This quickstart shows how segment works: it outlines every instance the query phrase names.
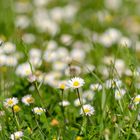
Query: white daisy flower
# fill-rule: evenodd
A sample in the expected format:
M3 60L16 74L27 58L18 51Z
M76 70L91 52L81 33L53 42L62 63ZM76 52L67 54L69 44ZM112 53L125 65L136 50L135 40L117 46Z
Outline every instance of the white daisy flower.
M119 89L115 90L115 99L118 100L119 100L125 95L126 91L123 89L117 90Z
M67 86L68 84L68 87L74 88L74 89L82 87L85 83L83 79L78 77L76 77L72 78L72 79L68 81Z
M35 113L35 114L40 115L44 112L46 111L46 110L40 107L36 107L31 110Z
M140 95L137 95L135 98L134 96L133 103L137 105L138 104L140 103Z
M18 99L14 97L13 98L9 98L5 99L4 104L5 107L12 107L18 103Z
M18 65L18 67L16 69L16 74L22 77L28 76L32 74L32 72L31 67L29 63L25 62L25 63Z
M90 116L94 114L95 111L94 106L93 108L90 104L86 104L85 106L84 104L82 109L81 107L80 114L83 115L85 114L86 116ZM84 113L83 111L84 109Z
M14 44L11 42L7 42L3 44L3 48L4 52L9 54L10 53L14 53L16 51L16 47L15 44Z
M74 105L76 106L80 106L81 105L79 99L79 98L75 100L74 101ZM86 102L86 100L84 99L82 99L82 104L85 104Z
M24 96L21 100L24 104L28 106L33 103L34 103L34 97L33 99L32 95L28 95Z
M22 131L18 131L16 132L12 134L11 133L10 139L13 140L22 140L21 137L23 137L23 132Z
M94 84L92 84L90 85L90 89L94 91L98 91L102 90L102 85L98 83Z
M60 81L58 84L58 88L62 90L64 90L68 88L66 84L66 81Z
M28 79L28 81L32 83L36 81L36 76L32 74L30 74L27 79Z
M70 105L70 102L65 100L61 101L63 102L59 102L59 105L64 107Z
M122 81L117 79L111 79L107 80L105 84L106 84L106 88L112 88L121 87L122 85Z
M96 93L94 91L90 90L87 90L83 92L82 97L87 100L89 101L93 101L94 97Z

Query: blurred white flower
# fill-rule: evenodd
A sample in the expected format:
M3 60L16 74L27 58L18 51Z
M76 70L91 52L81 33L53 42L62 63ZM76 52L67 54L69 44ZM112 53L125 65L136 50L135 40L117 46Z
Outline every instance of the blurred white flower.
M53 62L57 60L58 58L58 53L57 55L56 51L51 51L47 50L44 52L44 56L43 57L46 62Z
M50 14L53 20L59 23L63 20L64 16L64 9L60 7L57 7L53 8L50 12Z
M74 104L76 107L81 105L79 99L79 98L75 100L74 99ZM82 99L82 104L85 104L86 102L86 100L84 99Z
M36 58L36 57L40 58L41 56L41 50L36 48L32 48L29 53L30 58Z
M98 83L94 84L92 84L90 85L90 89L94 91L98 91L102 90L102 85Z
M63 107L68 106L70 105L70 102L65 100L61 101L63 102L59 102L60 107L61 106L65 106Z
M51 40L47 43L47 47L46 51L49 51L47 50L51 51L55 50L57 47L57 42L53 40Z
M71 36L67 34L63 34L60 39L63 44L66 45L70 45L72 42L72 36Z
M30 58L30 63L31 63L33 67L37 67L37 68L41 66L42 62L42 59L37 57L35 58Z
M121 37L119 41L119 45L122 47L126 47L130 48L132 44L131 40L129 38L125 37Z
M6 56L6 60L5 65L8 66L16 66L18 62L17 58L14 56Z
M16 1L15 5L15 9L16 13L20 14L24 13L28 13L28 12L32 11L33 7L32 7L31 3L22 1Z
M19 65L18 66L16 69L16 74L22 77L29 76L31 74L32 74L31 68L29 63L25 62L26 63L23 63Z
M84 61L86 55L84 50L75 48L71 51L70 55L72 58L73 59L77 61L82 62Z
M59 54L57 58L62 61L65 62L65 60L64 60L69 54L68 50L67 49L63 47L58 47L60 48L56 49L56 53Z
M87 90L83 92L82 97L85 99L89 101L93 101L93 100L95 93L94 92L90 90Z
M35 82L37 78L36 77L36 76L32 74L28 76L27 80L31 83Z
M3 54L1 54L0 57L0 66L4 66L6 64L6 60L7 56Z
M119 100L125 95L126 91L127 90L122 89L116 89L115 92L115 99L117 100Z
M23 140L21 139L23 136L23 132L21 131L16 131L18 132L13 132L15 133L11 134L10 139L13 140Z
M133 103L137 105L138 104L140 103L140 95L138 95L133 98Z
M30 19L26 16L24 15L20 16L22 15L18 16L17 15L15 22L16 27L23 29L27 28L30 24Z
M120 59L116 59L114 63L114 65L118 74L121 76L124 72L126 68L124 60Z
M106 47L110 47L112 44L117 43L121 36L121 32L118 30L114 28L110 28L108 29L100 36L99 41L100 42Z
M71 19L72 21L74 17L78 9L79 8L74 5L68 5L66 6L65 7L63 13L64 20L67 22L71 22Z
M117 10L121 7L122 3L122 0L104 0L105 6L107 8L111 10Z
M14 44L11 42L5 42L2 47L4 52L5 53L9 53L7 54L11 53L14 53L16 51L16 47L15 44Z
M33 103L34 103L34 97L33 99L32 95L27 95L23 97L22 97L21 101L26 105L28 106Z
M46 5L50 0L33 0L35 6L37 7L41 7Z
M67 64L60 61L55 61L52 65L53 70L60 71L64 71L67 66Z
M32 109L33 113L34 113L38 115L40 115L45 112L46 112L46 110L40 107L35 107Z
M27 34L23 34L22 39L25 43L30 44L34 43L36 38L35 39L35 35L30 33L25 33Z
M122 81L117 79L110 79L106 81L106 88L116 88L117 87L118 88L122 86Z

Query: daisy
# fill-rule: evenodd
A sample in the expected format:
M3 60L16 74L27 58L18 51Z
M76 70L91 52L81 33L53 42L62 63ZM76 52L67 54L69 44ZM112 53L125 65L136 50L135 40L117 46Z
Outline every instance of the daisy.
M83 115L85 114L86 116L90 116L94 114L95 111L94 106L93 108L90 104L86 104L85 106L84 104L82 109L81 107L80 114ZM83 111L84 109L84 113Z
M102 85L98 83L94 84L92 84L90 85L90 89L94 91L98 91L102 90Z
M63 81L59 83L58 86L59 89L64 90L68 88L66 84L66 81Z
M63 102L59 102L59 105L64 107L70 105L70 102L65 100L61 101Z
M111 79L107 80L105 84L106 84L106 88L112 88L121 87L122 85L122 81L117 79Z
M18 131L16 132L12 134L11 133L10 139L13 140L21 140L21 137L23 137L23 132L22 131Z
M34 103L34 97L33 99L32 95L27 95L25 96L21 99L24 104L28 106L33 103Z
M133 103L137 105L138 104L140 103L140 95L137 95L135 98L134 96Z
M78 98L74 100L74 105L76 106L80 106L81 105L79 99L80 98ZM82 103L85 104L86 102L86 100L84 99L82 99Z
M95 93L95 92L91 90L87 90L83 92L82 97L83 98L89 101L92 101L94 99Z
M83 86L85 83L83 79L78 77L76 77L72 78L72 79L68 81L67 85L70 87L75 89Z
M36 81L36 76L32 74L30 74L27 79L28 79L29 82L32 83Z
M125 95L126 91L123 89L119 89L121 90L115 90L115 99L118 100L119 100Z
M35 113L35 114L40 115L44 112L46 111L46 110L40 107L36 107L31 110Z
M5 107L12 107L18 103L18 99L14 97L13 98L9 98L5 99L4 104Z

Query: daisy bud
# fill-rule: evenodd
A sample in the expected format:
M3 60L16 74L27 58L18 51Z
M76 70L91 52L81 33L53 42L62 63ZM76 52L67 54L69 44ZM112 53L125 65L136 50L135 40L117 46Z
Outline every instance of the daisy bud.
M18 105L14 105L13 107L13 111L16 113L20 111L21 109Z

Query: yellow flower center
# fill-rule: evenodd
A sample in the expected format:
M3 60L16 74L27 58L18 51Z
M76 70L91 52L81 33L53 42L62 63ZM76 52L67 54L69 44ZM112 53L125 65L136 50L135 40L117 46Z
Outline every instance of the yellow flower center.
M34 111L37 113L42 113L44 111L37 109L39 110Z
M111 84L112 87L115 87L116 85L115 81L114 80Z
M9 99L7 103L10 105L12 105L14 103L12 99L10 99L10 101Z
M82 140L82 137L78 136L77 135L76 140Z
M65 88L65 84L61 84L60 87L60 89L64 90Z
M29 103L33 103L34 101L34 99L30 97L29 99L28 97L26 101Z
M25 72L28 76L30 74L30 70L26 70Z
M134 102L140 102L140 98L139 97L135 97Z
M87 108L83 110L85 111L83 112L87 113L91 111Z
M119 96L121 96L120 92L117 92L117 96L121 97Z
M73 84L73 86L79 86L81 84L77 81L76 80Z
M15 138L15 139L19 139L20 137L16 135Z

